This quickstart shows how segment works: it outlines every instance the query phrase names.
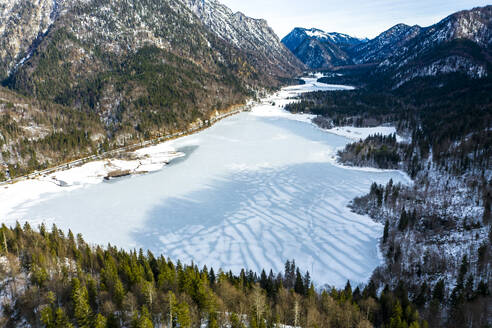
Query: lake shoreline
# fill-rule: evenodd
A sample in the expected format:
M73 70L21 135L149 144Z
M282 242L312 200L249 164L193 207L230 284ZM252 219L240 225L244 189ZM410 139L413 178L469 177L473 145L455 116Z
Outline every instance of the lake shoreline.
M336 150L352 140L320 129L311 122L312 116L287 113L282 106L301 92L333 87L314 83L302 89L298 86L288 87L264 99L249 112L236 115L199 133L138 150L134 166L130 167L122 158L90 163L54 174L55 180L64 182L63 188L52 178L23 181L0 191L0 216L6 224L13 225L16 221L29 222L32 226L56 224L59 229L82 233L92 245L109 243L125 249L142 248L187 262L233 270L246 267L255 271L265 269L281 270L285 260L295 258L303 268L308 269L319 284L342 285L349 279L355 283L366 281L375 267L381 263L377 245L382 233L382 226L368 217L355 214L346 206L352 199L366 192L373 182L384 183L390 179L403 182L407 179L398 171L370 170L336 165ZM112 179L107 183L101 183L109 172L125 173L138 168L145 172L139 160L148 166L156 165L154 173ZM157 167L166 161L171 164Z

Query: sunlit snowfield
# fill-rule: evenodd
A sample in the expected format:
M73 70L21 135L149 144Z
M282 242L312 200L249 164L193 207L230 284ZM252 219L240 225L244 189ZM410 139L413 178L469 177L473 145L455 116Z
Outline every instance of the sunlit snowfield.
M110 243L126 249L141 247L170 258L237 272L244 267L258 271L263 268L281 272L285 260L292 259L304 270L309 270L316 283L341 286L349 279L354 283L366 281L373 270L380 262L377 249L378 241L382 234L382 226L373 222L370 218L354 214L345 206L356 196L366 193L373 182L385 183L391 178L396 181L406 181L405 176L398 172L380 172L365 170L345 169L333 164L336 149L346 144L348 139L324 132L297 116L288 114L273 105L264 104L257 107L251 112L233 116L198 134L174 141L171 145L187 154L160 171L146 175L124 178L65 192L43 195L40 202L23 204L7 217L7 223L29 220L35 225L44 221L48 226L55 223L65 231L69 228L75 233L82 233L87 241L102 244ZM278 107L295 88L289 88L272 100ZM301 87L307 90L321 87L316 84Z

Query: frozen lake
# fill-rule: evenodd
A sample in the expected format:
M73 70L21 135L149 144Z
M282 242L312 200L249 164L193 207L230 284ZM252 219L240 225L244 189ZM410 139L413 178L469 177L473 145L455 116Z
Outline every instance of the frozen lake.
M259 105L251 112L239 114L228 118L197 134L173 141L169 145L186 154L161 170L150 174L119 179L60 192L43 194L37 202L27 201L9 211L5 221L9 224L19 221L30 221L35 225L45 221L49 228L53 222L65 231L69 228L75 233L82 233L87 241L104 245L108 243L127 249L140 247L186 263L193 261L200 266L205 265L237 272L243 267L257 271L272 269L276 272L282 271L286 259L294 259L304 271L309 270L314 280L319 284L343 286L348 279L355 283L366 281L381 260L378 254L378 243L384 228L369 218L352 213L346 206L354 197L367 193L372 182L385 183L391 178L396 181L407 181L401 172L391 171L384 172L341 168L333 163L337 148L342 147L351 140L321 130L306 121L304 117L287 114L278 108L295 88L290 88L269 100L277 106L267 104ZM313 85L302 87L307 89L326 88L326 86Z

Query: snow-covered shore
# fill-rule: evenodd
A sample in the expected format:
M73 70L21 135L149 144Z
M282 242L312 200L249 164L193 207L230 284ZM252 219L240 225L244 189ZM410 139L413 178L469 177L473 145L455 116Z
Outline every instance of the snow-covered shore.
M126 155L130 159L115 159L101 160L87 163L83 165L60 171L47 175L14 183L0 187L0 218L5 217L21 204L27 202L36 203L40 198L42 194L49 193L65 192L91 185L100 183L113 172L123 172L128 175L137 174L141 174L160 170L171 161L176 158L184 156L184 154L176 151L172 146L172 142L166 142L157 145L140 149Z
M317 116L312 114L293 114L283 109L288 104L298 101L297 97L303 93L311 91L354 90L354 87L350 86L325 84L316 81L323 76L318 73L314 77L304 78L306 84L302 85L292 86L284 88L280 91L264 99L259 106L256 106L252 111L253 115L269 117L270 116L280 117L315 124L311 121ZM385 136L395 134L398 142L403 142L407 139L398 135L395 126L362 127L342 126L329 129L322 129L323 131L344 137L356 141L366 139L368 136L377 134Z
M313 126L311 115L292 114L282 109L282 104L291 101L299 93L318 90L334 90L334 87L317 83L315 79L306 79L306 85L287 87L265 99L249 111L230 117L198 133L139 150L128 155L129 160L116 159L91 163L45 177L20 182L0 189L0 217L8 226L27 219L34 227L42 222L49 226L54 223L61 229L83 234L88 242L96 244L112 244L126 249L141 248L178 260L235 271L245 267L258 272L262 269L281 271L286 259L295 259L299 266L310 271L315 282L343 287L348 278L355 283L367 281L373 270L381 261L377 246L383 227L368 217L355 214L346 206L352 199L367 192L372 183L385 183L391 179L397 182L406 182L406 177L401 172L342 167L336 164L336 151L351 141ZM136 172L159 170L155 174L120 180L115 183L101 183L110 172L126 170ZM176 151L185 153L186 158L176 164L160 170L167 161L183 155Z
M168 141L160 144L139 149L126 155L127 159L110 159L91 162L75 167L50 174L26 180L13 184L0 187L0 217L5 217L21 204L28 202L34 204L38 202L42 194L49 193L66 192L91 185L100 183L114 172L121 172L125 175L141 174L158 171L174 159L185 156L173 147L173 141ZM296 101L296 97L303 93L311 91L353 90L353 86L331 85L318 82L319 74L313 77L304 78L306 84L287 87L263 99L260 103L253 107L250 114L255 116L270 117L278 117L313 124L312 119L317 116L309 114L293 114L283 109L286 104ZM371 128L339 127L322 130L353 140L363 139L372 134L390 135L397 132L394 127L381 126ZM331 162L335 165L349 169L377 172L377 169L369 168L352 168L339 165L336 161L336 149L331 155ZM398 140L403 139L397 135Z

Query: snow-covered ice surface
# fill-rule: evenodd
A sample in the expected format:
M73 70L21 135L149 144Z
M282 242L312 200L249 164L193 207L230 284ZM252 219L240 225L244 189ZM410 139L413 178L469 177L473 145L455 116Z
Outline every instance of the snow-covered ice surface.
M367 217L352 213L347 207L350 200L367 192L373 182L385 183L390 179L406 182L408 178L399 171L370 171L344 168L333 164L336 149L345 145L350 139L325 132L311 124L306 115L292 115L277 107L288 101L287 97L306 91L333 88L308 79L306 85L287 88L267 99L251 111L232 116L197 134L172 141L160 146L178 150L186 155L173 161L162 170L145 175L133 176L95 184L83 184L80 188L68 187L61 193L53 183L42 181L24 181L25 199L6 204L15 186L0 190L0 212L7 224L13 225L16 220L49 224L56 223L59 228L83 234L87 241L100 244L110 243L127 249L143 247L174 259L238 272L243 267L257 271L263 268L280 272L287 259L294 259L303 270L309 270L316 283L342 287L349 278L354 283L365 282L382 259L377 250L383 227ZM33 201L28 195L29 188L46 191Z
M359 127L346 126L342 127L334 127L325 131L336 134L357 141L361 139L363 140L367 138L368 136L378 134L385 136L393 134L397 135L396 136L397 142L403 142L406 140L400 136L396 134L396 128L391 126L367 127Z
M129 171L133 174L137 173L153 172L161 169L168 163L174 159L184 156L183 153L178 152L167 143L157 145L137 150L134 154L137 159L127 160L114 159L95 161L74 168L63 170L39 178L24 181L11 185L0 187L0 218L4 218L11 214L13 210L19 206L31 206L43 200L41 196L47 193L66 193L79 188L87 187L92 184L97 184L103 182L105 177L112 171Z

